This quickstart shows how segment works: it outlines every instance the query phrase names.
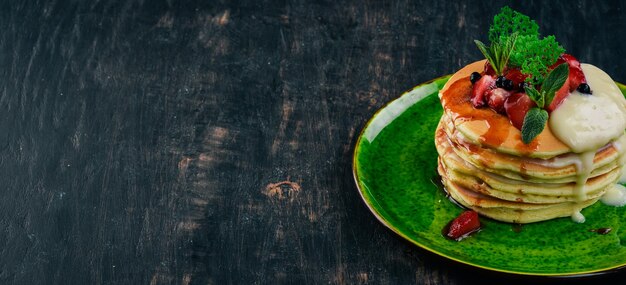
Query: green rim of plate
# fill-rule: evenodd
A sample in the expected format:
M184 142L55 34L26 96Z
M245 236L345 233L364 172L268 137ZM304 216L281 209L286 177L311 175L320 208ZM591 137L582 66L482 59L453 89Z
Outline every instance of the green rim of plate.
M611 272L626 267L626 207L612 207L597 203L583 210L587 222L580 224L573 222L568 217L520 226L481 218L482 230L459 242L444 238L441 233L442 228L464 210L447 198L439 185L439 177L436 172L437 154L434 143L434 132L442 112L437 94L451 76L447 75L419 85L390 102L376 112L368 121L358 137L353 153L353 174L359 192L364 202L377 219L394 232L414 244L437 255L465 264L488 270L521 275L566 277L579 277ZM601 228L612 228L608 234L602 235L592 231ZM618 83L622 93L626 94L626 86Z

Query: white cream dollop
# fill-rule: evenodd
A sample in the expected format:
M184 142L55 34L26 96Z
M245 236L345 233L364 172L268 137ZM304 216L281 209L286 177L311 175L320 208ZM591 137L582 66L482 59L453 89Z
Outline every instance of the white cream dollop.
M596 150L624 134L626 126L626 100L619 89L610 76L600 69L590 64L581 64L583 72L592 91L592 95L582 94L577 91L572 92L551 114L549 121L550 127L555 136L577 153L582 153Z
M601 201L606 205L620 207L626 205L626 187L623 187L625 186L618 184L616 184L606 190L608 191L601 197Z

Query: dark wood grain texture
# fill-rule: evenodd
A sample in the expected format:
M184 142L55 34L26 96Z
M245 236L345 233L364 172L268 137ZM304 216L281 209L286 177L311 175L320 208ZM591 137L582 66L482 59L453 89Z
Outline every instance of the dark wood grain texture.
M564 280L519 277L479 270L441 259L402 240L378 222L361 201L351 177L352 146L365 122L377 109L418 83L452 72L481 56L471 40L484 39L492 16L506 3L536 18L544 33L554 34L569 52L606 70L617 81L626 82L626 60L621 36L626 32L626 6L620 1L479 1L173 1L64 1L32 1L1 1L0 6L0 250L0 284L466 284L477 281L520 283L550 283ZM594 282L623 282L625 272L592 278Z

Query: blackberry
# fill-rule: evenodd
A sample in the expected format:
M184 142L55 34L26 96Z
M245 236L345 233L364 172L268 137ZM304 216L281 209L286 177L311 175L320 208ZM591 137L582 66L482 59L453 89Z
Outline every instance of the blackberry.
M470 76L470 80L472 84L473 84L478 81L481 77L480 73L476 72L473 72Z
M577 88L577 89L580 93L587 94L592 94L592 92L588 84L586 83L581 83Z
M504 90L509 90L509 91L513 89L514 88L514 84L512 80L509 79L505 79L502 84L502 88L506 89Z
M505 87L504 86L504 81L508 80L503 76L498 76L496 80L496 87L501 88Z

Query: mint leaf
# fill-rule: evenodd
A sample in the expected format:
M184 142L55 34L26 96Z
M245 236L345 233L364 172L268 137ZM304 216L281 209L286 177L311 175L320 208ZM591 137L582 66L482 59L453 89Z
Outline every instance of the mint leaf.
M542 86L542 93L546 95L545 102L548 106L552 101L556 92L563 86L567 79L569 74L569 68L567 63L562 63L551 71L550 72L545 79Z
M496 74L498 70L498 66L496 66L497 60L492 52L492 48L490 47L484 46L486 45L482 42L478 40L474 40L474 42L480 51L485 57L491 66L496 72Z
M487 59L494 69L495 71L496 67L494 64L495 61L491 53L491 49L487 47L486 46L485 44L478 40L474 40L474 41L478 48L485 57Z
M546 123L548 119L548 115L547 111L536 107L529 110L524 119L523 125L521 130L522 140L525 144L529 144L533 140L542 132L545 127Z
M514 33L505 39L501 39L501 41L499 42L501 49L500 53L501 57L500 62L502 66L501 70L504 71L504 70L508 63L510 59L511 54L515 47L515 45L517 41L518 35L517 33Z
M504 38L500 41L496 42L492 42L488 48L485 44L478 40L474 40L474 41L478 48L488 61L493 68L497 75L501 75L505 69L510 58L511 53L514 47L517 40L517 33L511 34L511 36Z
M543 92L539 92L534 86L530 85L531 86L524 87L525 90L530 99L536 103L539 108L543 108L545 105L545 101L544 94Z

